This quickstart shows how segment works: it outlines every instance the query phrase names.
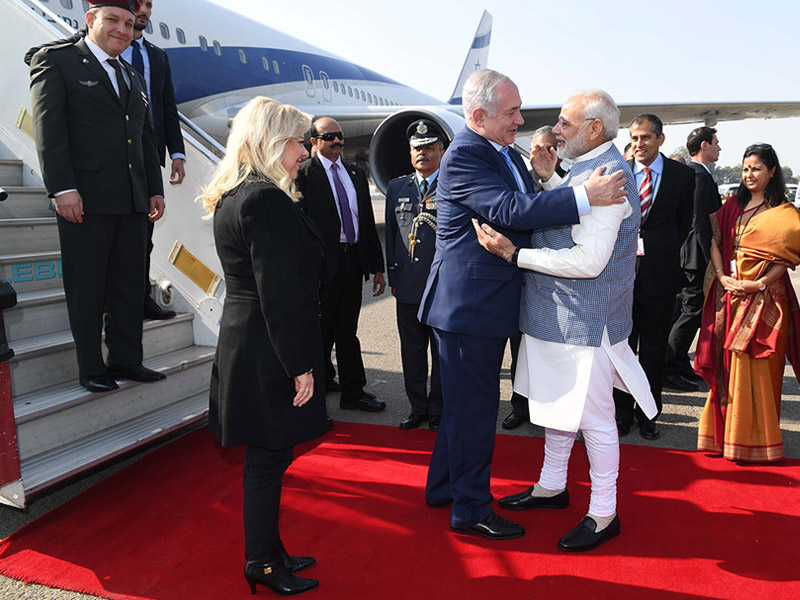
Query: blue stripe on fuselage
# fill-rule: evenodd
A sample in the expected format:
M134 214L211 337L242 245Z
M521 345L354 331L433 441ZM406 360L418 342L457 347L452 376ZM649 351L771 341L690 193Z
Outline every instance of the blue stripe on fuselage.
M247 47L222 47L221 55L217 55L211 45L206 52L197 47L175 47L166 49L170 61L177 103L183 103L201 98L252 87L304 81L303 64L311 67L315 81L320 79L319 71L324 71L330 79L361 81L365 83L380 83L408 87L378 73L343 60L310 53L280 49ZM247 63L241 63L239 49L246 53ZM262 58L269 60L269 72L264 69ZM274 72L273 61L277 61L280 67L280 73Z

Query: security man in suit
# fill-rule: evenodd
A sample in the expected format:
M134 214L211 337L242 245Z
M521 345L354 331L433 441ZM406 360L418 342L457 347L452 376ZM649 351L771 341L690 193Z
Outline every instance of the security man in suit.
M694 214L691 231L681 250L681 265L685 278L685 284L678 297L677 308L669 338L664 381L665 387L682 391L698 391L700 376L696 375L689 360L688 352L701 324L704 299L704 277L710 258L712 231L710 216L721 208L722 204L717 185L709 169L710 165L718 160L721 149L714 127L702 126L689 133L686 146L691 158L688 166L695 171Z
M377 232L366 173L356 166L343 160L344 135L339 124L329 117L321 117L312 122L311 135L313 157L301 164L296 184L302 195L300 204L323 235L325 262L320 291L324 350L326 361L326 390L341 391L340 408L377 412L384 410L386 405L364 390L366 378L357 331L362 299L363 281L373 274L373 296L381 295L385 289L383 252ZM329 356L335 344L339 371L339 384L334 381L335 370Z
M633 303L633 328L629 340L647 376L659 413L662 407L661 395L668 336L671 327L675 298L682 285L683 277L680 266L680 250L691 228L694 197L694 173L690 168L664 156L659 150L665 140L662 121L654 114L641 114L631 122L630 132L634 157L629 163L634 173L639 191L642 214L637 256ZM647 418L630 394L615 389L614 395L619 435L627 435L636 416L641 436L649 441L658 438L660 433L655 421Z
M386 249L389 285L396 299L397 323L401 346L401 355L405 388L411 407L411 414L400 423L400 429L406 430L418 427L428 419L431 431L438 431L442 412L442 395L438 355L431 328L419 322L417 315L435 251L436 219L436 191L438 170L445 148L445 134L435 122L421 118L407 127L411 161L416 173L390 180L386 195ZM430 388L428 392L428 349L430 345L432 358Z
M144 38L143 33L150 21L153 5L152 0L142 0L134 24L132 43L122 54L122 58L137 70L145 78L150 106L151 116L156 139L160 164L165 167L166 149L168 149L171 159L170 184L175 185L182 183L185 176L185 148L179 120L169 60L165 51ZM148 224L148 243L145 284L145 295L144 314L145 318L160 320L172 318L177 313L162 308L151 298L151 285L149 276L150 258L153 249L152 236L154 226L152 222Z
M31 65L31 90L35 136L44 183L56 206L63 270L63 278L70 324L76 347L81 385L94 393L117 389L115 377L147 382L163 379L164 375L142 366L142 314L147 222L160 219L164 212L163 190L144 79L117 57L130 44L138 0L90 0L86 19L88 34L84 40L44 48L34 55ZM104 311L108 364L104 363L101 348Z

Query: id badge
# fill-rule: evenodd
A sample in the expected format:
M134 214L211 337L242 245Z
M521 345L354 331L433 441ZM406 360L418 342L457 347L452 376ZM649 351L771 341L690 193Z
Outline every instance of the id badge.
M645 254L644 241L642 237L638 237L637 240L637 256L644 256Z
M733 278L737 278L736 260L734 259L730 261L730 265L731 277Z

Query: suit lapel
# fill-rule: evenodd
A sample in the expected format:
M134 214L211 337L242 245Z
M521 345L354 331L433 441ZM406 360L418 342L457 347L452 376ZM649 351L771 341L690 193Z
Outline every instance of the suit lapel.
M313 168L312 173L314 178L316 179L315 188L320 190L324 190L324 199L328 212L334 216L341 229L341 221L336 203L336 199L332 189L330 180L329 180L325 169L321 161L317 155L311 159Z
M673 166L669 160L662 155L663 163L663 169L659 186L658 192L655 198L654 208L659 202L659 200L663 201L671 196L670 192L672 187L674 184L674 173Z
M114 88L109 76L107 72L87 46L84 39L82 39L75 43L83 67L89 71L100 81L101 81L110 94L116 99L118 105L122 107L119 96Z

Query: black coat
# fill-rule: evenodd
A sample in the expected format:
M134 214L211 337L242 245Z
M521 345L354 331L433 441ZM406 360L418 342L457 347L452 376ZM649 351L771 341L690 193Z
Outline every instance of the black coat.
M328 283L332 281L336 272L339 253L338 247L340 239L341 224L334 195L324 167L317 156L302 162L296 182L298 187L303 196L300 204L319 230L323 239L325 254L325 265L323 270L322 283ZM368 182L365 172L355 165L342 161L346 170L352 181L357 193L359 233L359 258L362 271L366 279L372 273L384 271L384 262L380 240L377 233Z
M683 285L683 276L680 264L680 250L690 230L693 216L694 190L694 172L686 166L663 156L663 174L652 207L641 226L641 236L644 241L645 255L637 258L636 287L649 296L669 296L677 293ZM634 162L628 161L633 169Z
M322 243L314 226L295 203L273 183L247 182L225 195L217 206L214 219L215 242L226 280L226 296L210 390L209 426L223 446L248 445L277 450L317 438L326 432L324 374L318 286L322 257ZM313 369L314 397L302 408L291 405L295 392L294 377Z
M721 208L722 204L717 185L712 176L704 166L692 160L688 165L694 170L695 176L694 209L694 216L691 230L688 237L681 250L681 263L684 270L705 271L710 258L712 231L710 216Z
M144 78L132 68L125 66L131 84L127 106L123 106L104 69L82 39L78 42L45 48L35 54L31 67L31 95L36 142L43 179L49 195L68 189L77 189L82 198L84 211L88 214L111 214L150 213L150 196L163 194L161 171L157 161L154 132L150 121Z
M152 110L154 130L156 137L160 163L165 165L165 147L169 152L170 156L176 153L185 154L185 150L176 103L170 65L166 52L145 39L144 44L147 50L150 63L150 99Z
M409 235L412 231L414 217L419 215L421 201L427 200L435 202L438 177L434 181L424 199L420 198L420 192L415 174L391 180L387 188L385 212L386 234L386 252L388 272L388 284L395 288L396 301L414 304L420 304L435 253L436 231L427 224L422 224L417 228L416 239L419 243L415 246L413 261L409 251ZM435 217L437 209L429 207L426 211Z

